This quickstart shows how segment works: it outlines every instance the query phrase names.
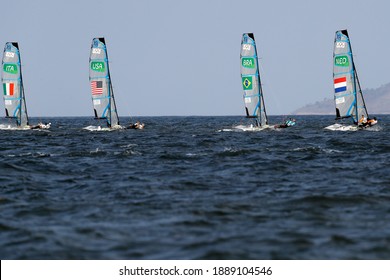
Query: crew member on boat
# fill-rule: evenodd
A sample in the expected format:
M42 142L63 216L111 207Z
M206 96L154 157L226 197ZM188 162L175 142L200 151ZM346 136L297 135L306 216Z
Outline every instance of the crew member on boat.
M370 126L375 125L377 122L377 120L375 116L373 119L369 119L367 120L367 124Z
M377 120L376 117L375 117L371 119L372 118L366 118L363 114L358 123L359 126L365 127L372 126L376 124L377 124Z
M365 114L363 114L358 123L359 123L359 125L365 126L367 123L367 118L363 115Z
M145 125L143 124L145 123L140 123L139 121L135 122L137 123L131 124L126 128L131 129L143 129Z
M30 129L49 129L51 124L52 123L43 123L41 122L36 125L35 126L33 125L30 126Z
M276 128L285 128L293 126L296 124L296 120L292 118L288 118L290 119L286 120L283 124L275 125Z

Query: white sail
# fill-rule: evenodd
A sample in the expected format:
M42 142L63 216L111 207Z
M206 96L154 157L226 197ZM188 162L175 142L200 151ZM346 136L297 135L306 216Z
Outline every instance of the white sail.
M244 94L243 96L245 105L246 113L247 118L256 118L256 124L259 126L263 126L268 124L267 114L266 113L260 77L258 63L257 49L253 33L244 33L242 37L240 58L242 83Z
M350 41L347 30L341 30L336 32L334 45L333 68L333 74L334 96L336 112L336 119L347 118L352 118L355 124L363 115L366 119L369 117L364 100L357 73L354 62L352 50Z
M336 120L351 118L354 123L350 125L337 123L326 127L324 129L342 131L355 131L361 129L370 127L378 123L376 118L371 119L368 114L356 69L349 37L347 30L340 30L335 33L333 60L333 77L334 97L336 113Z
M18 43L14 42L7 42L4 49L2 63L2 75L3 93L4 93L3 97L5 105L6 117L16 119L16 123L18 127L26 127L29 123L25 99L24 92L22 75L21 68L21 61L19 48Z
M107 120L107 127L113 127L119 125L119 118L117 112L114 95L110 74L107 49L104 38L94 38L92 41L89 64L89 77L95 118Z

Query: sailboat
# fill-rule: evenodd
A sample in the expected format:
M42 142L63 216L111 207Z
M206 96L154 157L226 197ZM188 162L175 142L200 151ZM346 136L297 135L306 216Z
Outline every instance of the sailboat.
M244 33L242 36L240 57L241 63L241 80L244 92L243 97L245 106L246 116L254 121L248 126L241 125L234 127L243 130L260 130L268 127L268 120L265 108L263 93L259 71L258 59L256 45L254 35L253 33Z
M108 56L106 44L104 38L93 38L91 46L89 64L89 77L92 96L93 107L95 119L105 119L109 130L122 128L119 123L119 119L116 107L113 88L109 68ZM107 130L107 129L103 129L99 126L89 126L85 129L94 130Z
M327 127L325 129L336 130L344 130L348 131L362 129L376 124L377 122L376 118L370 119L367 110L357 73L353 58L352 48L347 30L340 30L335 33L335 36L333 58L333 74L334 96L336 115L336 120L340 120L350 118L353 120L353 124L345 124L337 123Z
M50 127L50 124L39 124L34 126L30 126L27 111L23 82L21 64L21 59L19 47L17 42L7 42L4 49L2 63L2 74L1 78L3 86L3 96L5 107L6 118L11 118L16 119L16 127L6 126L1 126L0 129L46 129Z

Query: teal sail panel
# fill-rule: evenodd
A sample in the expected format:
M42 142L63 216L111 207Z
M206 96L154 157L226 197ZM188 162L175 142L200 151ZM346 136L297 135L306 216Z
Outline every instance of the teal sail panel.
M89 65L89 77L95 118L102 119L106 119L108 127L112 127L119 124L119 120L116 107L113 89L110 75L108 57L107 49L104 38L94 38L91 45Z
M29 124L24 92L22 75L21 68L21 61L19 48L18 43L14 42L7 42L4 49L2 63L2 77L1 75L3 90L3 97L5 105L6 117L12 118L16 119L17 126L22 127L26 126Z
M244 93L243 95L245 106L246 112L246 116L250 118L256 118L257 122L257 125L262 126L268 124L267 116L265 108L263 94L260 77L259 70L257 51L254 37L253 33L245 33L242 35L241 48L240 59L241 77L241 81Z
M336 112L336 119L351 117L356 124L362 115L368 119L368 115L363 96L354 62L350 40L347 30L338 30L335 35L333 59L333 76L334 96Z

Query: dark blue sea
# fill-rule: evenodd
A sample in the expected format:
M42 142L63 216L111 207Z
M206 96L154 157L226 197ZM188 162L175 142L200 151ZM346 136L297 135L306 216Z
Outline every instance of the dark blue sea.
M253 132L220 131L246 121L240 116L218 117L144 117L136 118L147 124L144 130L99 131L95 132L83 130L85 126L98 124L91 118L47 118L52 124L50 131L0 131L0 259L390 259L390 115L379 115L379 129L352 132L328 131L322 128L334 123L333 116L297 116L297 126L288 129ZM270 123L282 122L282 116L270 116ZM130 122L129 118L122 118L122 125ZM30 123L37 123L40 119L32 118Z

